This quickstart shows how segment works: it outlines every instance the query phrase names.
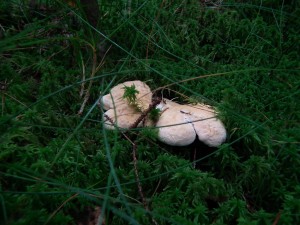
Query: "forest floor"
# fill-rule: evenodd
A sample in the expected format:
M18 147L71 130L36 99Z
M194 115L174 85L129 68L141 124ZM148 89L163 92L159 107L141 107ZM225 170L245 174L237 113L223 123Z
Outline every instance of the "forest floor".
M41 1L34 6L20 0L0 2L0 91L1 96L0 119L0 224L170 224L236 224L240 225L283 224L300 224L300 33L300 1L241 1L156 0L142 1L98 1L100 16L98 26L93 27L81 7L55 1ZM99 99L115 85L132 80L140 80L147 83L155 96L168 98L180 103L204 103L214 106L227 131L226 143L214 148L209 147L197 140L189 146L175 147L166 145L157 140L157 128L131 128L126 139L119 130L104 130L103 111L99 105Z

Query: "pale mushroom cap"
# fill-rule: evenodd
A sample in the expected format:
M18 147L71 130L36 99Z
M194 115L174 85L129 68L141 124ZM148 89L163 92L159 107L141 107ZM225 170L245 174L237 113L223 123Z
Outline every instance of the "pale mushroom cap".
M100 101L101 101L101 103L102 107L106 110L112 109L113 107L110 94L106 94L108 95L103 96Z
M216 117L216 113L214 109L212 109L212 107L206 105L200 104L198 104L194 106L189 105L187 106L190 111L191 115L190 117L199 140L211 147L216 147L222 144L226 140L226 136L227 136L225 127L221 120L220 120Z
M196 132L199 140L211 147L217 147L223 143L225 142L227 136L225 127L221 121L216 119L209 119L207 120L193 123Z
M109 94L106 95L101 98L101 104L104 109L107 110L104 114L105 127L107 129L115 129L115 125L120 128L127 129L142 115L142 111L148 108L151 103L152 99L152 93L149 87L144 83L140 81L136 80L137 81L129 81L119 84L111 89ZM123 98L124 92L124 86L131 87L133 84L139 93L136 94L137 104L138 108L129 104L127 100ZM106 115L112 120L114 124L111 123L105 116ZM146 119L146 124L151 124L147 121ZM138 126L142 126L141 122Z
M157 127L161 126L172 125L180 123L187 123L182 125L170 126L166 128L159 128L159 139L163 142L170 145L179 146L184 146L190 144L194 141L197 134L199 140L211 147L216 147L223 143L226 139L226 130L223 124L220 120L216 118L216 113L214 109L210 106L202 104L192 105L181 105L177 103L171 101L167 99L163 99L166 100L157 106L162 112L162 114L158 121L156 125Z
M195 141L196 135L196 134L192 125L192 124L188 123L184 123L185 121L184 115L175 110L170 110L168 109L164 112L163 112L158 121L155 127L159 127L159 131L158 134L159 140L169 145L176 146L185 146L190 144ZM179 125L174 125L174 124L178 124Z
M115 129L115 125L116 126L120 128L127 129L140 117L141 113L137 111L135 107L123 104L119 106L114 109L110 109L103 114L107 116L113 121L114 124L112 124L104 115L104 125L106 129ZM140 126L141 126L141 124L137 125Z
M108 110L118 106L121 104L128 104L127 100L123 98L124 93L125 91L124 87L130 87L134 84L135 88L139 93L136 94L137 103L138 107L142 109L143 110L147 109L152 100L152 94L151 90L148 85L138 80L134 81L129 81L119 84L111 89L109 94L106 95L102 97L101 102L104 109Z

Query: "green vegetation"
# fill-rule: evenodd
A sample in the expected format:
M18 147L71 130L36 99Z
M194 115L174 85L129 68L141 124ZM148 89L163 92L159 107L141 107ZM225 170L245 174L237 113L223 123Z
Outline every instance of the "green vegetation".
M123 98L126 99L129 104L134 106L138 109L136 110L140 110L138 106L137 99L136 95L140 93L139 92L138 89L137 91L134 84L129 87L130 86L125 86L123 87L124 91L124 93Z
M283 224L300 224L300 20L300 1L250 0L207 1L189 0L150 0L98 1L101 16L97 30L88 22L81 8L59 1L39 1L5 0L0 2L0 79L1 97L0 132L0 224L84 224L96 207L101 210L99 224L105 219L105 224L233 224L246 225ZM146 82L157 95L172 98L180 102L205 102L216 107L228 130L228 141L218 148L209 148L198 142L186 147L173 147L165 145L156 140L156 130L147 128L130 130L126 139L119 131L108 131L103 128L102 110L98 107L98 101L102 94L107 94L110 88L119 83L136 79ZM145 199L141 198L135 172L135 163ZM128 86L129 98L136 94ZM132 156L135 148L137 158L135 162ZM149 210L143 205L143 199L148 204Z

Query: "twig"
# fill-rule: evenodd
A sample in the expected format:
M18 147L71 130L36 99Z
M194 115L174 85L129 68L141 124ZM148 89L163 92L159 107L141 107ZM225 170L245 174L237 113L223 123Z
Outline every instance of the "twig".
M97 54L96 49L93 49L93 62L91 75L89 85L86 91L86 93L82 104L78 113L78 115L80 115L82 114L87 101L89 100L90 92L90 90L92 86L94 80L92 79L98 71L100 68L102 64L103 66L103 61L105 57L109 50L110 50L111 47L111 45L105 53L104 56L101 60L98 66L96 65L97 63Z
M134 170L137 183L138 187L138 190L143 203L144 207L147 212L150 212L150 210L146 200L144 196L142 186L140 182L138 171L137 163L137 159L136 152L137 146L134 142L133 145L133 156ZM152 222L156 225L158 225L157 221L152 217L151 218Z
M150 210L144 195L143 192L142 186L140 182L137 164L137 155L136 153L137 145L132 141L130 139L126 134L126 132L122 132L121 130L122 135L132 144L133 148L132 156L133 156L134 171L138 188L139 194L142 200L143 205L146 211L149 212L150 212ZM141 121L145 119L145 118L152 109L156 107L156 105L160 103L162 99L158 98L154 98L156 99L153 99L151 104L149 105L148 109L143 112L142 112L141 116L128 128L131 129L136 128ZM114 121L108 116L105 113L104 116L112 125L114 125ZM157 221L154 218L149 215L153 223L153 224L158 225Z
M143 121L150 111L156 107L161 101L161 99L160 98L156 98L152 100L152 102L147 109L143 112L142 112L141 116L128 128L131 129L136 128L141 121Z
M113 45L110 45L107 50L104 54L99 64L96 69L96 72L98 72L101 67L101 65L102 67L104 63L103 62L107 54L110 50L112 46Z
M5 101L5 97L3 94L1 98L2 100L2 112L1 114L3 117L4 113L4 107Z
M6 96L7 96L20 104L26 107L28 107L28 106L20 101L14 97L6 93L3 94Z
M138 172L137 161L136 151L137 147L135 143L131 140L130 139L126 134L126 133L121 131L122 135L132 144L133 148L133 154L132 152L133 157L134 171L137 184L140 197L141 197L142 201L144 207L147 212L150 212L150 210L146 200L143 193L142 185L141 185ZM112 119L109 116L105 115L104 116L107 120L113 124L114 124ZM149 216L154 224L157 225L158 225L157 221L152 217L149 214Z
M82 114L85 107L86 103L88 100L90 95L90 91L93 81L93 79L91 79L95 76L96 70L97 56L95 48L93 51L93 62L91 75L90 79L91 78L88 88L87 88L85 96L82 104L78 113L78 115L81 115Z
M149 210L149 208L144 196L142 188L140 181L138 172L137 163L136 150L137 146L134 142L133 147L133 156L134 170L137 183L138 186L138 190L143 203L144 207L148 212Z
M146 51L146 59L148 59L150 45L150 41L154 28L152 24L152 28L150 32L147 46ZM159 11L158 12L156 16L155 21L157 21L160 15L161 10L157 10ZM165 0L162 0L161 4L160 5L160 9L162 9L162 8L164 4Z
M9 84L13 81L12 80L9 82L7 82L7 78L4 82L0 82L0 91L2 94L2 111L1 115L3 116L4 115L5 99L5 95L6 95L12 98L17 101L19 101L6 93L6 92L8 89Z
M281 216L281 212L280 210L277 214L275 219L272 225L277 225L278 222Z
M75 198L80 194L78 193L76 193L70 197L63 202L48 218L46 222L45 221L44 225L47 225L54 216L64 207L67 203Z
M147 109L143 112L142 113L138 119L129 127L129 130L137 127L140 122L144 120L151 110L155 108L157 104L158 105L161 101L161 99L159 98L155 98L152 102ZM105 114L104 115L104 116L112 125L116 127L116 125L115 125L113 120ZM124 135L124 132L121 133Z
M83 96L85 87L85 67L81 54L80 57L81 55L82 67L82 81L83 81L81 85L80 96L80 98Z
M197 156L196 152L196 148L194 148L193 162L193 167L195 170L196 166L196 156Z
M152 195L152 197L155 195L162 181L162 179L160 178L156 187Z

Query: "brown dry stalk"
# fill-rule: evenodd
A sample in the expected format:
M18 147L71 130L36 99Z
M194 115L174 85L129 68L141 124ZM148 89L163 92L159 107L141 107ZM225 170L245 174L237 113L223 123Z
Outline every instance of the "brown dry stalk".
M137 160L136 152L137 146L134 142L133 144L133 156L134 170L137 184L139 193L142 200L142 202L146 211L149 212L150 212L150 210L147 202L144 196L142 186L139 177L138 169L137 164L138 158ZM149 215L152 221L155 225L158 225L157 221L152 217Z
M144 196L142 186L140 182L138 170L137 163L138 160L136 155L136 151L137 147L135 143L132 141L130 139L126 134L125 132L121 132L124 137L132 144L133 148L133 154L132 152L133 157L134 171L137 184L140 197L141 197L142 201L144 207L147 212L150 212L150 210L146 200ZM114 124L113 120L108 116L104 114L104 117L112 124ZM158 225L158 224L155 219L151 217L152 222L156 225ZM153 103L149 105L149 109L150 107ZM143 117L144 119L147 114L144 114L146 115ZM147 109L146 111L148 111Z
M165 89L168 87L182 83L195 80L197 79L201 79L203 78L219 76L226 75L231 75L232 73L232 71L228 72L224 72L212 74L202 75L199 76L186 79L171 83L161 87L155 89L151 92L156 92L160 90ZM241 71L243 71L242 69Z
M128 128L131 129L136 128L140 122L144 120L147 115L148 115L150 111L156 107L161 101L161 99L159 98L154 98L152 101L152 102L147 109L143 112L142 112L141 116Z
M45 223L45 225L49 223L52 218L64 207L67 203L75 198L80 194L78 193L76 193L74 194L63 202L54 212L50 215Z
M277 225L279 220L280 220L281 215L281 211L280 210L277 214L275 219L272 225Z
M85 73L86 75L85 66L82 58L81 56L82 70L82 81L84 81L84 82L81 83L80 98L83 96L85 88L85 79L86 79L85 76L86 78Z
M133 147L133 156L134 170L137 183L138 187L138 190L143 203L144 207L148 212L149 210L149 208L145 198L143 192L139 177L137 164L137 160L136 153L137 146L134 142Z
M86 93L82 104L79 111L78 110L78 115L80 115L82 114L86 104L90 96L90 90L92 86L94 80L91 78L94 78L95 75L103 64L103 61L105 57L109 50L110 50L111 47L111 45L105 53L98 66L97 65L97 53L96 49L93 48L93 58L92 71L91 73L89 85L86 91ZM81 86L80 96L82 96L84 85ZM82 72L85 73L85 70ZM85 79L85 77L82 78ZM84 81L83 84L85 83Z
M90 89L92 85L93 81L93 79L92 79L95 75L96 71L97 57L96 51L94 48L93 53L93 62L91 75L90 79L91 78L88 88L86 91L86 93L82 104L78 113L78 115L81 115L85 107L87 101L88 101L90 94Z
M142 186L140 182L137 164L138 159L137 158L136 149L137 151L137 145L132 141L130 139L126 134L126 132L121 132L124 137L131 143L133 147L133 151L132 153L133 157L134 171L137 184L140 197L141 197L142 201L144 207L147 212L150 212L150 210L144 195L143 192ZM129 128L129 130L137 127L140 122L144 120L150 111L156 107L161 101L161 99L159 98L154 98L149 106L141 115ZM114 124L114 123L112 119L108 116L105 113L104 116L113 126ZM152 217L149 215L153 223L153 224L158 225L157 221Z
M150 32L147 46L146 53L146 59L148 59L149 50L150 46L150 40L154 29L152 24L152 27L151 32ZM160 15L161 10L164 4L165 0L162 0L161 4L160 5L160 9L159 9L157 14L155 18L155 21L157 21Z

